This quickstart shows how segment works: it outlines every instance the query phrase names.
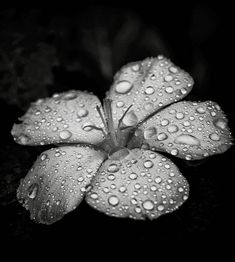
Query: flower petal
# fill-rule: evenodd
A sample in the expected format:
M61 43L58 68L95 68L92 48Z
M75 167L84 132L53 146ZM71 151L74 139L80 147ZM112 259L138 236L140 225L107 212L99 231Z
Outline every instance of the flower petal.
M97 175L92 181L92 189L87 193L86 198L87 203L96 209L108 215L118 217L129 217L135 219L144 219L147 217L151 219L157 218L165 213L169 213L177 209L188 197L189 187L187 182L178 169L170 160L157 153L147 150L133 149L126 157L120 160L107 159L102 165Z
M140 136L144 138L144 143L146 143L150 146L152 150L164 151L176 156L190 160L202 159L210 155L222 153L228 149L232 145L231 141L232 139L231 134L227 125L227 120L225 115L219 106L219 105L214 102L209 101L203 102L194 102L182 101L174 104L164 109L149 119L141 126L139 131L136 132L137 136L131 143L134 145L136 140L140 141Z
M19 186L17 193L17 197L26 209L30 211L31 219L44 224L51 224L59 220L67 213L75 209L82 200L87 187L104 159L104 154L101 152L88 147L70 146L55 148L46 151L41 154Z
M114 82L107 97L114 100L113 107L114 120L118 121L130 105L132 105L130 116L127 113L126 118L128 123L128 117L133 117L133 112L134 112L139 122L152 113L166 105L182 99L184 97L191 91L193 84L193 80L190 75L175 65L169 60L160 55L156 58L148 58L144 60L128 64L121 69L114 77Z
M24 145L39 145L61 143L76 143L80 142L96 144L103 140L102 132L85 126L90 125L94 125L98 127L102 126L102 122L96 110L96 106L101 106L100 102L98 98L92 94L80 91L71 90L66 92L54 95L50 98L40 99L31 105L31 106L24 116L19 119L23 121L21 124L17 124L13 125L12 134L17 143Z

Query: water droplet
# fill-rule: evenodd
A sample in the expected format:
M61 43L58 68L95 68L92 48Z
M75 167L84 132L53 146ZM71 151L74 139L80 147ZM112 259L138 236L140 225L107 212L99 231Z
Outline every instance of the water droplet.
M218 134L214 133L213 133L209 135L209 138L214 141L219 141L220 140L220 136Z
M154 127L150 127L144 131L144 137L145 139L149 139L153 137L157 134L157 129Z
M96 199L98 198L98 194L96 193L92 193L91 192L90 197L95 200Z
M164 133L160 133L157 137L158 140L161 141L165 140L169 137Z
M188 154L185 156L186 161L187 160L191 160L192 159L192 155Z
M152 210L154 208L154 204L153 201L149 200L147 200L142 203L144 204L142 204L144 209L147 210Z
M201 114L205 113L207 111L202 107L198 107L197 109L196 107L196 112L200 113Z
M133 86L132 85L129 81L124 80L119 82L116 84L116 85L115 89L117 93L124 94L128 92L132 89Z
M179 187L178 190L181 194L184 190L183 187Z
M163 126L167 126L169 124L169 120L165 119L164 118L161 122L162 127Z
M162 180L161 177L157 176L155 179L155 182L159 184L159 182L160 184Z
M165 81L168 82L172 81L173 79L174 78L170 75L166 75L164 78Z
M181 112L179 112L176 114L176 118L179 119L183 119L184 118L184 114Z
M110 181L115 180L116 176L115 178L114 174L109 174L108 176L108 180L112 180Z
M48 113L52 110L51 108L47 106L45 109L45 112Z
M140 207L136 207L135 210L136 213L141 213L141 208Z
M116 104L117 107L120 108L124 106L124 102L122 101L118 101Z
M57 117L56 121L57 119L57 122L60 122L64 119L61 117Z
M42 154L40 158L41 158L42 162L43 161L47 158L47 154Z
M119 189L120 192L123 193L127 190L125 186L121 186Z
M191 135L185 134L183 134L179 136L173 141L176 143L180 144L195 145L199 145L200 143L200 141L195 137Z
M150 168L153 167L153 162L149 160L146 160L144 163L144 167L146 168Z
M131 173L129 176L129 178L133 180L137 179L137 174L135 173Z
M163 211L164 209L164 205L160 205L156 208L160 211Z
M17 139L17 140L20 144L25 145L29 142L29 137L25 135L20 135Z
M179 130L177 126L176 125L172 125L167 128L167 129L169 133L174 133L178 131Z
M39 188L37 184L35 183L33 183L33 184L29 186L28 191L28 197L32 199L33 199L37 196L38 188Z
M174 74L178 72L178 69L176 67L172 66L170 68L169 66L169 70L171 73L175 73Z
M150 111L153 110L154 106L153 103L149 102L148 101L145 105L144 103L144 108L146 111Z
M140 65L139 64L135 64L132 66L132 70L135 72L139 71L140 67Z
M119 198L115 195L113 195L108 198L108 203L113 206L117 206L119 203Z
M171 155L176 156L178 154L178 150L177 149L173 149L170 151Z
M72 133L71 132L67 130L64 130L60 132L59 135L61 139L65 140L71 137L72 135Z
M69 92L71 93L68 93L64 95L64 99L69 100L75 99L77 96L78 95L74 92Z
M221 130L225 130L227 126L227 122L225 120L221 119L218 119L214 121L214 125L218 128L223 129Z
M166 87L165 91L167 91L165 92L170 94L171 92L172 94L174 90L171 86L167 86L169 87Z
M78 116L80 117L84 117L88 115L88 110L87 110L83 108L79 109L79 111L77 113Z
M82 129L87 132L91 131L92 129L91 125L92 127L94 124L90 122L87 122L82 125Z
M107 172L116 172L120 169L119 168L116 164L110 164L107 170L109 171Z
M145 89L145 93L148 95L150 95L154 93L155 91L153 87L151 86L149 86Z
M125 117L124 116L123 123L127 126L133 126L137 124L138 123L138 119L136 115L133 110L129 112L128 112Z
M192 124L188 121L186 121L182 124L187 127L191 125Z

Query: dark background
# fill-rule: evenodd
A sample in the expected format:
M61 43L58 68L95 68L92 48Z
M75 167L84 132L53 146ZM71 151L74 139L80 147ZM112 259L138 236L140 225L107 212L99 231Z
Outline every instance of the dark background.
M45 147L25 147L15 144L10 134L11 127L25 111L31 102L39 98L49 96L56 92L75 89L92 91L102 100L112 81L113 74L124 64L160 54L166 55L175 63L190 73L195 81L195 87L186 100L213 100L219 103L228 116L230 128L234 135L235 121L234 98L233 94L234 82L233 48L231 47L233 18L230 7L225 4L199 2L184 4L166 2L166 4L156 2L155 4L115 5L95 5L89 4L73 8L35 9L5 9L0 12L0 103L1 125L0 154L0 228L1 239L7 246L22 243L45 246L56 244L73 244L83 248L83 244L90 246L102 245L104 251L108 244L118 249L132 245L141 253L140 247L157 247L161 242L168 246L182 244L182 248L188 244L196 250L211 245L215 248L214 252L220 251L215 247L227 246L232 235L233 187L232 178L235 173L234 147L224 154L211 157L202 161L191 162L175 159L174 160L190 184L190 198L179 210L153 221L136 221L108 217L92 209L84 202L73 212L67 215L60 221L50 226L36 224L29 219L29 213L16 201L16 192L20 179L24 177L40 152L45 151Z

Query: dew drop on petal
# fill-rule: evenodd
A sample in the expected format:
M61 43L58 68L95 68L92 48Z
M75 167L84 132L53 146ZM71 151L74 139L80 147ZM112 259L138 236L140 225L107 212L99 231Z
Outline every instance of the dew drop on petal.
M196 112L200 113L201 114L205 113L207 111L202 107L198 107L197 109L196 107Z
M176 156L178 154L178 150L177 149L173 149L170 151L171 155Z
M69 92L71 93L68 93L64 95L64 99L69 100L75 99L77 96L78 95L74 92Z
M39 188L37 184L35 183L33 183L28 189L28 197L32 199L33 199L37 196L38 188Z
M170 75L166 75L164 78L165 81L168 82L172 81L173 79L174 78Z
M184 114L181 112L180 112L176 114L176 118L179 119L183 119L184 118Z
M176 125L172 125L167 128L167 129L169 133L174 133L178 131L179 130L177 126Z
M154 204L153 201L149 200L145 200L142 205L145 210L152 210L154 208Z
M157 137L158 140L161 141L165 140L169 137L164 133L159 133L159 135Z
M148 95L150 95L154 93L155 91L153 87L151 86L149 86L145 89L145 93Z
M96 193L91 193L90 195L90 199L91 198L95 200L98 199L98 194Z
M144 137L145 139L149 139L153 137L157 134L157 129L154 127L150 127L144 131Z
M219 128L223 130L225 130L227 126L227 122L225 120L221 119L218 119L215 121L214 122L215 127Z
M117 107L120 108L124 106L124 102L122 101L118 101L116 104Z
M71 132L67 130L64 130L60 132L59 135L61 139L65 140L71 137L72 135L72 133Z
M153 162L149 160L146 160L144 163L144 167L146 168L150 168L153 167Z
M162 180L161 177L157 176L155 179L155 182L159 184L159 182L160 184Z
M116 164L110 164L107 170L109 171L107 172L116 172L120 169L119 168Z
M209 135L209 138L214 141L219 141L220 140L220 136L218 134L214 133L213 133Z
M137 174L135 173L131 173L129 176L129 178L133 180L137 179Z
M115 89L117 93L124 94L128 92L132 89L133 86L132 85L129 81L123 80L125 81L121 81L117 83Z
M167 126L169 124L169 120L165 119L164 118L161 122L162 127L163 126Z
M108 198L108 203L112 206L117 206L119 203L119 198L115 195L113 195Z
M88 110L87 110L83 108L79 109L79 111L77 113L78 116L80 117L84 117L88 115Z
M144 104L144 109L147 111L149 111L153 110L154 106L153 104L154 103L148 102Z
M173 89L174 90L171 86L169 86L165 88L165 92L169 94L173 93Z
M191 135L183 134L175 138L174 142L179 144L194 145L199 145L200 143L200 141L195 137Z
M47 157L47 155L46 154L42 154L41 157L40 157L43 162Z
M29 138L25 135L20 135L17 139L20 144L25 145L29 142Z
M175 73L174 74L178 72L178 69L176 67L172 66L170 68L169 66L169 70L171 73Z
M160 211L163 211L165 209L164 205L160 205L156 208Z
M135 72L139 71L140 67L140 65L138 64L136 64L132 66L132 70Z
M133 112L135 111L130 111L132 112L128 112L125 117L124 116L123 123L127 126L133 126L137 124L138 123L138 119L135 113Z

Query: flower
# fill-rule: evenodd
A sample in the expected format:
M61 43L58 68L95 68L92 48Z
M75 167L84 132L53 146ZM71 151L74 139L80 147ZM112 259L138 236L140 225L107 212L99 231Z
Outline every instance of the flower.
M179 101L191 91L193 84L193 80L190 75L175 65L168 59L160 55L156 58L150 58L126 65L115 75L114 82L103 103L103 109L98 98L91 93L73 90L54 95L50 98L40 99L32 104L24 116L19 119L24 122L13 125L12 134L16 142L23 145L46 145L53 144L57 146L46 151L41 154L20 184L17 193L18 200L30 211L31 218L40 223L50 224L59 220L67 213L75 209L85 196L87 203L96 209L108 215L118 217L127 217L135 219L154 219L164 214L172 212L181 206L189 196L189 186L186 180L172 161L156 151L162 151L187 160L194 160L225 152L231 145L232 138L227 124L227 120L219 105L212 101L201 102Z

